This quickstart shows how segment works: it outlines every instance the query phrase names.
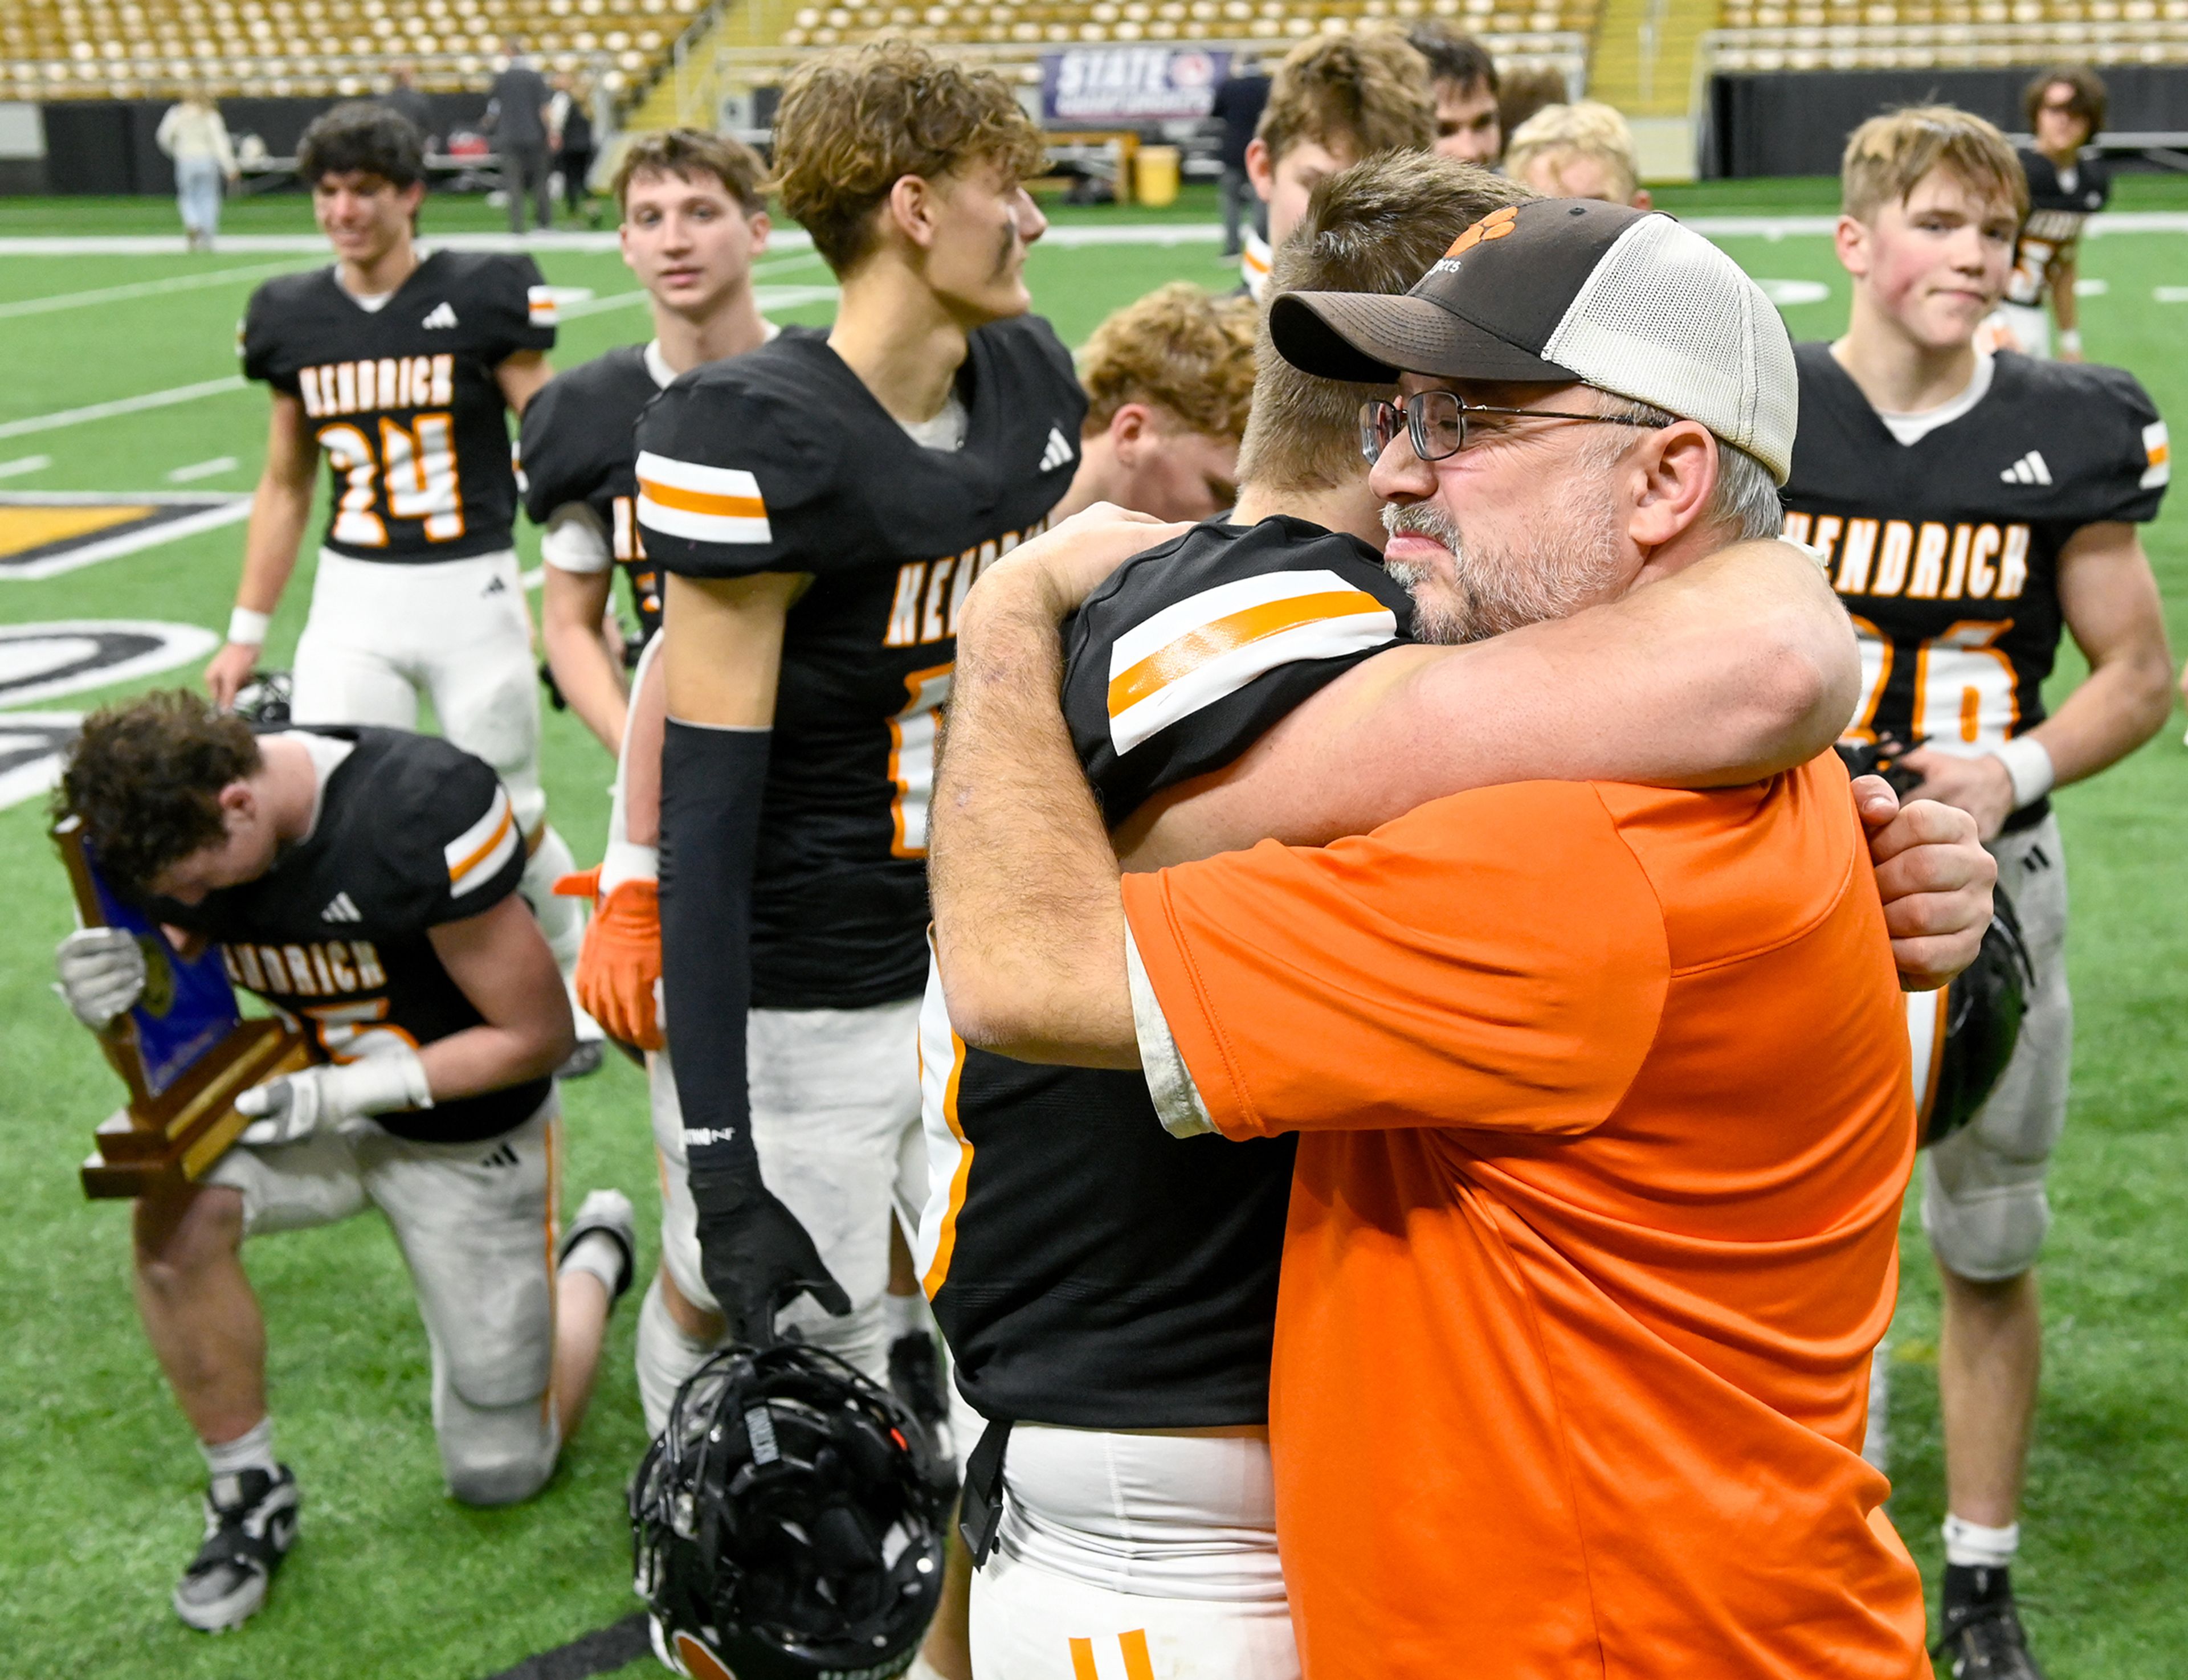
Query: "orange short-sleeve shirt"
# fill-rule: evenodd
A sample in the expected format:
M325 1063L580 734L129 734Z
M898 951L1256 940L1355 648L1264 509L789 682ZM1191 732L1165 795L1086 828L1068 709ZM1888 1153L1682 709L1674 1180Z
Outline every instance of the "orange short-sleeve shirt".
M1232 1137L1300 1131L1271 1390L1280 1543L1309 1680L1740 1677L1899 1680L1926 1674L1920 1580L1881 1508L1888 1484L1861 1460L1868 1359L1892 1311L1898 1210L1914 1146L1904 1015L1865 845L1838 762L1829 758L1754 787L1695 794L1609 784L1520 784L1439 800L1368 836L1314 850L1266 846L1125 881L1133 937L1172 1033L1218 1128Z

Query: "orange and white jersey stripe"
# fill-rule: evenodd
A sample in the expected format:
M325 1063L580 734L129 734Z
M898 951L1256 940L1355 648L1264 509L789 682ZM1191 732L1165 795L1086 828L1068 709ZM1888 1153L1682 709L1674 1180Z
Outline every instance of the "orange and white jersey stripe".
M957 1120L957 1095L967 1051L949 1023L939 972L932 956L931 937L928 984L920 1016L918 1043L922 1126L926 1143L928 1178L928 1196L914 1243L914 1260L924 1292L932 1299L948 1274L955 1250L957 1221L963 1205L974 1150Z
M1272 253L1272 245L1250 225L1243 228L1240 263L1241 278L1251 297L1257 302L1264 302L1271 276Z
M544 285L527 287L527 307L529 323L534 326L555 326L559 324L559 302L555 288Z
M1123 755L1161 730L1238 690L1271 669L1291 662L1322 659L1374 649L1396 640L1396 616L1383 602L1329 570L1273 572L1216 585L1162 611L1118 638L1111 650L1108 702L1113 745Z
M493 800L478 820L444 847L452 898L460 898L493 880L522 842L506 789L497 785Z
M739 544L762 544L772 542L772 533L756 477L747 471L708 466L641 451L636 465L638 520L642 528L696 542Z

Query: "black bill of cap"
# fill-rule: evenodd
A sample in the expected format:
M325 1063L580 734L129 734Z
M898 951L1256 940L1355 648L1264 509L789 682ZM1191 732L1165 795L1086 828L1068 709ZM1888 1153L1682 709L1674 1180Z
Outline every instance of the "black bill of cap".
M1293 292L1278 296L1271 308L1270 326L1273 345L1288 363L1312 375L1351 382L1390 384L1403 373L1507 382L1573 383L1579 378L1571 370L1535 354L1423 296L1328 292Z

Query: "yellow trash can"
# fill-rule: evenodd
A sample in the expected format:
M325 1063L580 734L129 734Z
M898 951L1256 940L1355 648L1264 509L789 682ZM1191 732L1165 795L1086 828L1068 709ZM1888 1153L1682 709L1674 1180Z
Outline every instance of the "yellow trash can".
M1180 185L1180 149L1175 146L1159 145L1139 148L1135 161L1134 198L1139 204L1156 207L1167 206L1176 201Z

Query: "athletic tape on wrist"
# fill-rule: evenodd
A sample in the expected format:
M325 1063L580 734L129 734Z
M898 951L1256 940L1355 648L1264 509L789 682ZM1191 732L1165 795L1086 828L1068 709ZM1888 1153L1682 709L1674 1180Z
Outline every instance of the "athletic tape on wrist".
M2047 749L2034 737L2024 736L2010 740L1993 749L1993 753L2006 768L2013 786L2015 809L2022 809L2041 799L2051 790L2055 781L2055 768Z
M2061 330L2059 335L2059 344L2062 351L2078 352L2083 349L2082 335L2078 329L2067 329Z
M229 643L257 646L262 645L270 627L270 615L239 606L233 607L227 633L227 640Z

